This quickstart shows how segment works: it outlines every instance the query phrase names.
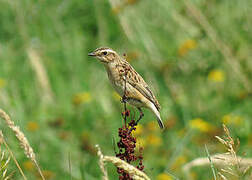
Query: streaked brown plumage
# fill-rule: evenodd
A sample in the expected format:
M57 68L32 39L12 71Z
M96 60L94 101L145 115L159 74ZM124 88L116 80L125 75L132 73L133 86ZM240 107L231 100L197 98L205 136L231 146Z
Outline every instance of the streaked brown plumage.
M161 119L159 111L161 107L156 98L144 80L134 69L127 61L118 55L115 51L110 48L106 48L102 47L97 49L91 53L87 54L90 56L93 56L99 59L104 65L107 71L108 77L112 85L116 91L121 97L125 96L128 103L138 108L138 109L142 115L141 106L149 109L156 115L160 128L163 128L164 126ZM126 79L126 89L125 86L125 77Z

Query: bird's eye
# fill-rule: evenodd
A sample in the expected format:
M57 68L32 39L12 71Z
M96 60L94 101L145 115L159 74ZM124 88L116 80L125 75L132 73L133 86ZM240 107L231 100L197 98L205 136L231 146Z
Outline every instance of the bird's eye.
M107 52L105 51L101 53L104 55L107 55Z

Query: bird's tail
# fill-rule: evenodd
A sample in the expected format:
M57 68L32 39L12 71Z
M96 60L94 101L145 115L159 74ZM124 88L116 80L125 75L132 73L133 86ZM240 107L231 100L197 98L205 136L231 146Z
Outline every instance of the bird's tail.
M153 103L151 103L151 107L150 108L152 112L156 115L157 121L159 125L159 126L162 130L164 127L164 125L160 116L160 113L157 109Z
M164 127L164 125L161 118L159 117L161 116L157 117L157 121L159 125L159 126L162 130Z

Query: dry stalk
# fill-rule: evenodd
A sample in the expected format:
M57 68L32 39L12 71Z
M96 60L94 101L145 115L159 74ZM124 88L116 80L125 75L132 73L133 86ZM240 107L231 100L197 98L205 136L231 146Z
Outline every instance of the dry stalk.
M221 178L224 180L228 180L227 179L224 175L219 172L218 173L218 174L220 177Z
M105 180L108 180L108 175L106 170L104 166L104 160L103 162L104 156L105 155L103 155L99 146L100 145L96 145L97 150L98 148L97 155L98 155L100 159L99 160L99 165L101 170L103 174L103 178L101 179Z
M234 140L233 139L230 135L230 133L227 127L223 124L223 128L226 135L226 139L225 140L219 137L220 136L215 136L222 144L226 146L227 150L227 154L231 155L233 160L233 162L230 162L230 165L234 166L236 165L239 169L240 160L237 158L236 153L234 148L235 144ZM239 146L239 142L238 140L238 144Z
M214 165L219 166L223 166L221 167L227 166L235 161L236 161L232 155L228 154L215 154L217 155L212 155L211 158ZM191 168L201 166L205 166L210 165L209 159L207 157L205 158L199 158L195 159L188 163L183 166L183 168L182 168L185 173L190 171ZM236 156L237 159L240 163L241 168L242 167L245 167L252 166L252 158L243 158L239 156Z
M223 138L221 138L217 136L215 137L224 145L225 145L227 152L226 154L230 156L230 160L226 158L224 158L220 159L228 165L222 167L220 171L228 175L229 176L237 178L244 177L249 169L252 167L252 158L248 159L244 159L241 158L236 155L237 150L240 144L240 141L237 139L236 143L233 138L231 136L230 132L227 127L223 123L223 127L225 135ZM224 174L220 173L222 174L221 178L225 177ZM245 166L244 164L245 161ZM248 161L249 159L249 163Z
M104 169L104 165L103 162L110 162L112 163L119 168L125 169L124 170L128 173L129 173L131 177L135 180L150 180L150 178L144 173L133 166L120 159L116 157L110 156L104 156L101 151L98 144L96 146L98 150L98 155L100 158L100 167Z
M239 156L236 155L236 147L234 146L237 146L235 142L231 136L229 131L227 127L223 124L223 128L225 133L225 138L221 138L218 136L215 137L226 147L228 153L218 154L211 156L212 162L217 168L218 166L220 170L218 173L219 177L223 179L223 180L228 179L223 173L227 174L230 176L236 177L241 177L245 175L248 170L252 167L252 158L243 158ZM183 166L183 172L187 175L188 175L191 168L194 167L201 166L205 166L210 164L208 158L198 158ZM238 142L237 140L238 144L239 146L239 140Z
M7 176L8 164L10 161L10 159L13 155L6 142L3 136L2 131L0 131L0 145L3 144L4 144L9 152L10 156L8 154L6 158L5 151L0 150L1 154L0 163L0 172L3 172L0 175L2 180L6 180L10 179L13 174L13 172ZM13 159L15 163L17 163L18 168L20 168L19 170L21 169L16 160L14 156L14 159ZM22 170L20 171L22 175L24 178L25 180L25 177L22 171ZM7 158L6 160L4 159Z
M33 150L24 134L19 128L18 126L15 126L14 122L10 119L9 115L1 109L0 110L0 117L5 120L5 121L7 125L15 134L17 138L18 139L21 146L24 150L25 153L28 158L32 160L32 161L35 165L41 176L43 180L45 180L45 179L39 166L36 160L34 151Z
M52 101L52 92L51 88L46 71L46 70L38 53L34 48L29 48L27 51L27 52L30 62L31 65L36 74L37 79L40 85L42 90L42 95L45 97L42 99L47 99L48 101Z
M52 93L47 74L45 69L41 61L41 59L37 52L32 48L30 47L28 48L27 49L27 53L29 57L31 65L35 72L39 83L41 86L43 93L43 94L47 100L51 101L52 99ZM24 43L24 47L28 47L29 37L27 28L26 23L26 16L24 12L21 7L22 7L22 2L18 1L8 1L8 0L5 2L9 3L10 6L16 14L15 17L15 23L17 24L18 28L18 30L21 36Z
M9 153L16 165L24 180L28 180L27 179L22 170L12 151L11 150L8 145L4 138L2 131L0 131L0 135L1 143L3 143L8 151Z
M102 160L107 161L113 163L114 165L125 170L128 174L129 173L132 178L136 180L150 180L150 178L144 173L133 166L118 158L111 156L104 156L104 159Z

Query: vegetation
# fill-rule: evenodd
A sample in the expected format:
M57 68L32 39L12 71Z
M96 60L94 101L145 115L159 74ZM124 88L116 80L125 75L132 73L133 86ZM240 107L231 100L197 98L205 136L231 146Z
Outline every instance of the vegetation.
M123 104L108 82L103 66L96 60L86 55L99 46L107 46L127 55L127 59L150 85L162 107L161 114L166 127L165 131L160 131L153 115L145 110L145 115L134 133L138 147L144 146L143 155L144 172L152 179L214 179L213 170L218 178L225 179L221 175L231 178L219 169L208 163L204 166L192 166L186 173L183 168L196 158L207 158L227 150L214 136L223 137L222 123L226 124L232 137L240 140L239 149L234 149L239 157L247 159L252 156L252 60L252 23L252 1L248 0L239 1L233 0L214 1L198 0L167 1L159 0L154 1L132 0L91 0L37 1L33 0L19 1L1 0L0 5L0 108L6 112L25 135L36 156L36 161L46 179L76 180L83 179L100 179L103 175L98 164L99 159L95 145L99 144L103 154L115 156L113 140L118 141L117 132L124 122L121 115ZM15 156L27 179L41 178L34 161L27 158L14 134L1 118L0 126L5 140ZM11 171L12 179L24 179L13 160L9 160L7 177ZM108 163L107 168L109 179L119 179L115 166ZM251 179L251 169L244 176L235 163L235 174L238 170L242 176L232 178ZM137 110L129 107L132 115L138 116ZM232 144L231 140L219 140L223 143ZM2 143L2 150L7 148Z

